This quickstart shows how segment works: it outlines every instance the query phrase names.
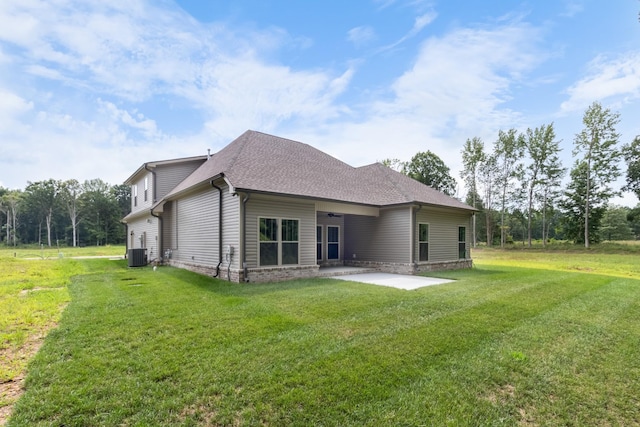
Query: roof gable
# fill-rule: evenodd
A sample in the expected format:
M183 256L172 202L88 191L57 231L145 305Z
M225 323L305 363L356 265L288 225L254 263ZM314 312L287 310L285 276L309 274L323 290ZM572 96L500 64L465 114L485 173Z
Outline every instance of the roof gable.
M150 169L154 169L159 166L171 165L175 164L193 162L201 161L202 162L206 160L208 156L205 155L201 156L197 156L181 158L165 160L147 162L143 164L128 178L124 182L124 184L129 185L133 184L138 176L144 171L148 171Z
M353 167L309 145L291 140L253 131L247 131L209 159L167 195L167 199L174 198L180 194L219 176L223 176L238 190L262 192L322 199L376 206L383 206L412 203L416 202L472 210L473 208L436 190L378 163L358 168Z

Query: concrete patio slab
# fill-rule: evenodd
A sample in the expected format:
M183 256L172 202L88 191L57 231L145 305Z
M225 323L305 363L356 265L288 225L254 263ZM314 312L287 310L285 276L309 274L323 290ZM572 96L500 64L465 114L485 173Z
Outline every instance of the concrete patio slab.
M429 277L383 273L363 273L361 274L352 274L344 276L335 276L330 278L347 281L351 281L378 285L392 287L399 289L410 290L414 290L422 287L443 284L453 282L455 280L444 279Z

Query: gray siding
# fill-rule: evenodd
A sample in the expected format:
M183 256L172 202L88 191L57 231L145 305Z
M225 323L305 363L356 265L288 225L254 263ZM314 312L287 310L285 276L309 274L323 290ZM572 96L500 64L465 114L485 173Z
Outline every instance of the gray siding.
M149 262L159 258L158 236L159 224L158 218L153 217L149 215L149 216L138 218L128 224L128 249L135 249L143 247L147 249L147 257ZM141 243L140 237L145 235L144 243Z
M167 202L164 206L162 216L162 246L161 251L164 251L166 249L173 249L175 246L176 237L175 239L175 215L174 211L175 207L175 202Z
M208 267L216 267L220 261L219 244L219 193L215 188L207 187L206 189L186 195L175 201L166 204L163 212L164 247L172 249L172 259L183 262ZM224 246L229 245L235 249L231 259L231 268L239 268L240 264L239 237L239 197L231 195L228 191L228 187L222 181L217 183L222 189L223 199L222 223L223 267L227 267L228 263L224 253Z
M372 217L349 215L345 217L345 257L359 261L389 262L396 263L409 263L411 259L411 234L410 230L411 218L411 209L407 207L393 209L380 209L380 217Z
M327 226L338 226L340 231L339 240L340 240L339 249L339 261L343 261L345 254L345 215L338 217L330 217L327 212L317 212L317 225L323 227L322 246L323 255L320 264L331 262L333 265L336 260L327 260Z
M241 196L235 196L229 193L227 185L222 180L216 183L223 189L223 238L222 243L224 252L224 247L228 245L234 247L234 253L231 258L231 268L241 268L242 264L241 258L240 225L241 221L240 212ZM223 261L225 266L227 265L226 261ZM214 189L218 198L217 190Z
M382 257L377 255L379 251L374 245L378 217L348 215L345 220L345 225L348 229L344 245L347 258L362 261L381 261Z
M172 258L184 262L207 266L217 266L218 229L217 222L218 211L217 206L217 192L211 189L186 196L178 201L175 214L176 240Z
M157 184L156 200L160 200L188 176L196 170L204 162L201 160L188 162L164 165L158 165L155 170L156 174L156 186Z
M439 210L427 207L423 207L416 215L416 223L429 223L429 261L433 262L458 260L458 227L462 226L466 227L467 258L469 255L469 250L471 237L470 216L471 215L454 211ZM416 257L418 253L418 247L417 226L416 224L415 243Z
M247 268L258 267L258 217L289 219L299 219L299 265L316 265L316 219L315 202L282 197L275 197L252 194L247 202L246 223L246 246Z
M152 207L153 203L153 181L152 176L150 172L143 173L145 174L140 174L139 178L132 184L131 193L131 212L136 212L144 210L148 210ZM146 177L148 181L147 199L145 202L144 195L144 182ZM133 186L136 186L138 191L137 194L137 203L135 203Z

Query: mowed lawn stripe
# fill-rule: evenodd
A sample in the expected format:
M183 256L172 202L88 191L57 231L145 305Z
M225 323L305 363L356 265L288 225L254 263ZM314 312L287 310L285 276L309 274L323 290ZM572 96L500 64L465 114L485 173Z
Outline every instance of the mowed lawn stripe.
M384 287L320 279L261 285L235 285L175 269L126 269L122 263L87 262L96 273L77 277L70 287L72 302L30 367L26 393L17 405L12 425L64 424L77 425L143 424L224 425L232 424L313 425L528 424L574 424L576 420L637 421L638 409L625 394L631 392L639 395L640 385L622 376L618 363L637 370L632 351L638 335L632 317L638 314L638 281L589 274L494 266L446 274L458 282L409 292ZM602 409L603 392L594 388L605 379L611 401ZM629 341L623 332L631 329L636 335Z

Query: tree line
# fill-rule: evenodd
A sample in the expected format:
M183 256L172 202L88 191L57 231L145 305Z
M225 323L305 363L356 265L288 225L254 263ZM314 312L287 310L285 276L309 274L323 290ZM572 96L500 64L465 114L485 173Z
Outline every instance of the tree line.
M553 123L519 132L515 129L499 132L496 140L488 147L479 136L467 139L461 152L463 167L461 175L466 191L465 202L478 210L473 223L473 244L483 240L488 245L499 245L503 247L518 237L530 246L534 239L547 243L550 239L569 240L586 246L601 240L628 240L640 237L640 205L634 209L609 205L609 201L623 191L632 191L640 200L640 135L627 144L620 145L620 135L616 129L621 116L595 101L584 113L582 130L574 136L572 156L574 161L569 173L568 183L563 184L567 171L560 159L560 143L556 137ZM384 159L382 163L454 197L456 186L449 169L439 157L430 151L417 153L410 161L404 162L397 159ZM621 163L626 163L626 184L618 190L612 186L622 174Z
M119 244L126 242L125 229L120 220L130 211L130 187L126 185L118 185L112 186L100 179L87 180L82 183L74 179L64 181L49 179L43 181L29 182L23 190L10 190L0 186L0 241L9 246L38 243L50 247L56 245L73 246Z

